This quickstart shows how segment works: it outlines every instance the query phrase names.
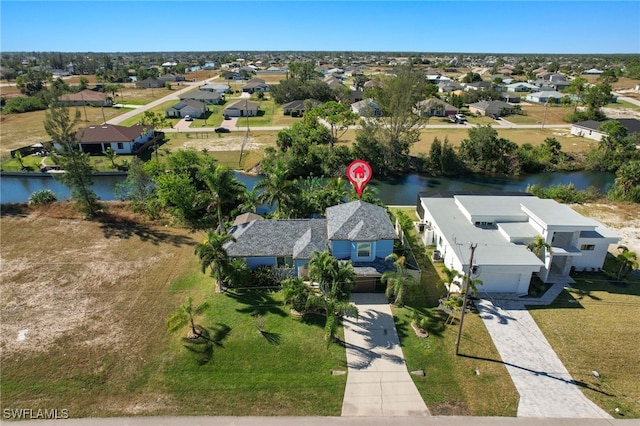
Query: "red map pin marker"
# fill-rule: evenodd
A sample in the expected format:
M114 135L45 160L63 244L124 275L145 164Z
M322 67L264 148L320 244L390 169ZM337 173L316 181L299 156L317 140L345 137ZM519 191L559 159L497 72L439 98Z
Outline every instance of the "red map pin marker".
M368 183L372 176L372 169L368 162L361 160L354 160L347 168L347 176L349 180L354 186L359 197L361 197L362 192L366 183Z

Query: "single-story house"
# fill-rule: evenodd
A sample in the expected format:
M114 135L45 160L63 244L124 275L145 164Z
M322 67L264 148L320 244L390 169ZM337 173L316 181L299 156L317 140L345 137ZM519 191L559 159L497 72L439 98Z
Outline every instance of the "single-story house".
M477 82L467 83L463 84L464 88L465 91L476 90L487 90L492 88L493 87L493 83L489 81L481 81Z
M382 111L378 104L371 98L369 98L353 103L351 106L352 111L362 117L378 117L381 115Z
M619 242L618 236L595 220L582 216L567 206L550 199L541 199L527 194L517 195L451 195L420 193L418 199L417 212L421 220L423 232L421 237L426 245L435 246L439 256L448 267L464 274L471 268L473 278L479 278L483 284L477 287L480 293L513 293L526 296L533 275L546 283L573 283L569 275L572 270L597 270L602 269L609 245ZM537 236L542 236L547 244L551 245L551 250L544 250L539 257L526 247ZM470 252L470 243L476 244L473 264L469 266Z
M226 106L223 110L223 115L231 117L236 117L257 116L259 107L258 103L246 100L239 100Z
M199 87L199 90L204 91L215 92L221 94L230 93L231 91L230 86L227 84L219 83L216 83L212 84L206 84Z
M459 111L459 109L447 103L440 99L436 98L432 98L420 101L419 101L413 109L413 113L424 117L429 117L433 116L438 117L445 117L457 114Z
M606 136L606 132L599 129L601 125L608 121L602 121L602 122L590 120L574 123L571 125L571 134L577 136L583 137L599 141ZM636 119L616 119L621 125L627 129L628 134L636 133L640 133L640 120Z
M542 91L528 94L525 99L530 102L541 103L552 102L558 103L566 95L556 91Z
M482 101L475 103L469 105L469 109L471 113L484 115L485 116L502 116L512 114L514 107L511 105L503 101Z
M176 117L183 118L188 115L195 118L201 118L205 116L207 109L205 103L197 100L186 99L176 104L169 108L167 108L165 112L167 117Z
M161 80L154 78L150 77L140 81L135 82L137 88L160 88L165 87L165 82Z
M184 94L179 97L180 100L194 100L202 102L208 105L218 105L224 100L224 96L216 92L213 92L198 90L190 92Z
M182 75L169 74L165 74L159 77L158 76L158 80L165 82L178 82L185 81L185 77Z
M462 90L462 86L455 82L452 81L448 82L440 82L437 84L438 88L439 93L448 93L453 92L458 90Z
M102 153L108 148L112 149L118 154L134 154L140 147L153 138L154 134L154 129L150 126L136 125L129 127L107 124L91 126L77 131L76 136L80 150L87 153L97 154Z
M599 75L603 73L604 71L595 68L591 68L591 69L583 71L583 74L592 75Z
M323 80L330 88L334 88L344 86L343 81L333 75L330 75L326 77Z
M259 78L253 78L246 83L242 88L242 92L246 92L251 94L255 92L268 92L269 88L265 81Z
M112 99L108 97L105 93L85 89L77 93L65 94L58 97L59 102L67 106L97 106L95 107L109 106L113 105Z
M502 92L500 96L502 101L510 103L520 103L521 99L522 98L518 95L514 93L504 92Z
M243 258L252 269L263 265L288 269L291 275L300 277L308 275L308 263L314 253L329 250L333 256L341 260L351 260L354 264L357 286L356 291L374 291L383 272L391 267L384 259L393 252L394 240L398 238L394 228L385 209L359 200L326 208L326 219L262 220L255 220L232 227L230 232L236 240L226 243L224 247L231 258Z
M284 115L291 115L292 112L296 112L300 117L307 111L317 106L322 105L322 102L315 99L308 99L306 100L295 100L282 105Z
M534 92L539 90L538 86L529 83L521 82L517 82L515 83L509 84L505 86L508 92L516 93L517 92Z

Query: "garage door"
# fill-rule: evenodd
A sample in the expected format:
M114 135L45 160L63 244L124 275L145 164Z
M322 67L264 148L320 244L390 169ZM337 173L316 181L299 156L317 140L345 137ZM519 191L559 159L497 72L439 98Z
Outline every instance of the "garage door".
M485 292L492 293L505 292L509 293L516 292L521 278L521 274L499 274L501 273L487 274L482 273L479 278L482 280L483 284L477 287L480 293Z

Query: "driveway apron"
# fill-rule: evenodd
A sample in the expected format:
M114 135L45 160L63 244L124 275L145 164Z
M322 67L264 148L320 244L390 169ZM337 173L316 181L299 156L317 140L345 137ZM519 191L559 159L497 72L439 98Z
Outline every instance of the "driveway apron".
M430 415L427 407L414 384L408 372L388 301L383 294L352 294L352 300L358 308L359 319L347 318L343 319L348 370L348 374L341 416L426 416Z
M584 396L579 386L573 379L560 360L523 304L517 301L497 300L490 301L483 298L477 305L481 316L520 396L517 417L589 418L610 419L608 414Z

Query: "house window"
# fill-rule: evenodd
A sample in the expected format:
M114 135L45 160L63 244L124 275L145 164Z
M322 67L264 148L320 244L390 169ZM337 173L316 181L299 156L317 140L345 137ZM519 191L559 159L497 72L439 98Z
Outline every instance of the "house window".
M589 244L584 244L579 248L583 251L593 251L595 249L595 245Z
M122 150L124 148L124 144L122 143L118 143L117 146L119 150Z
M372 244L368 242L366 243L357 243L356 257L359 258L371 258L371 254Z
M292 257L286 256L284 257L277 257L276 262L277 260L277 267L280 268L293 268L293 262Z

